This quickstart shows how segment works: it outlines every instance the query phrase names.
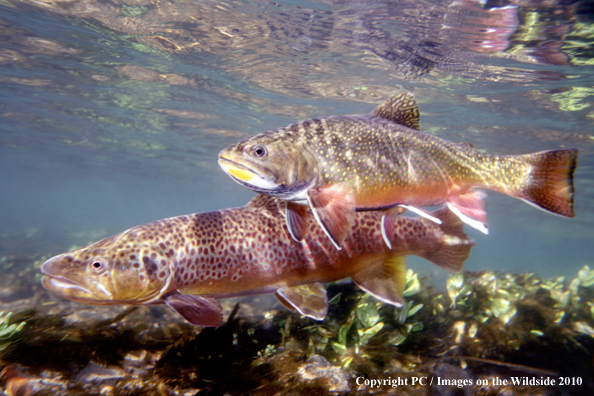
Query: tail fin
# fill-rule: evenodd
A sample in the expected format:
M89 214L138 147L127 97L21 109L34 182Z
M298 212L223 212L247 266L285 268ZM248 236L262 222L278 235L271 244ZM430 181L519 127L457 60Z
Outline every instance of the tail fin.
M445 269L452 272L460 272L464 263L469 257L471 249L475 245L475 241L471 239L464 233L463 228L464 224L463 221L447 208L443 208L431 213L431 214L441 220L442 224L439 226L443 233L442 238L443 245L440 250L429 254L423 255L424 258Z
M522 156L532 167L530 177L525 186L518 194L513 195L544 210L567 217L574 217L574 193L573 176L577 163L578 149L566 149L564 150L554 150L535 153Z

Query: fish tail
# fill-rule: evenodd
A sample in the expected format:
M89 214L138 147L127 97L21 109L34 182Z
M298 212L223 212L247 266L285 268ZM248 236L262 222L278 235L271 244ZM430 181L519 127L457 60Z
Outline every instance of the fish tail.
M568 217L574 217L574 192L573 175L577 165L578 149L564 149L539 152L521 156L522 160L532 166L528 179L523 183L521 188L514 196L542 209L556 214Z
M431 213L431 215L441 220L442 224L439 226L442 232L441 240L443 246L437 251L423 256L424 258L445 269L452 272L458 272L462 269L464 262L468 259L471 249L475 245L475 241L469 238L463 231L464 224L462 220L447 208L443 208Z

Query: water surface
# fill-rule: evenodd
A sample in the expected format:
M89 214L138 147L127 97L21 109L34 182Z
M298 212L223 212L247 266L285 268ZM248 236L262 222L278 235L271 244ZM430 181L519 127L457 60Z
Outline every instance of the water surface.
M217 151L242 137L311 117L368 112L391 95L407 89L415 93L422 111L422 129L454 141L467 141L488 152L512 154L567 147L581 149L576 178L576 219L554 217L513 199L490 192L488 202L490 235L473 234L478 244L465 268L472 270L483 268L525 271L571 276L591 259L594 227L592 161L594 111L592 107L591 13L579 2L569 7L513 7L489 9L478 2L286 2L110 1L62 1L1 2L0 9L2 40L0 46L0 148L1 152L0 241L3 256L52 255L145 222L171 216L244 205L253 194L232 182L217 168Z
M342 1L95 0L0 0L0 267L0 301L11 311L60 303L40 288L38 266L47 258L150 221L178 215L243 206L254 194L230 180L217 166L217 152L238 139L309 118L341 114L365 114L391 96L406 90L414 93L421 107L421 129L456 142L470 142L489 153L514 154L573 147L581 149L575 174L575 219L553 216L510 197L490 192L487 203L491 233L487 236L466 228L477 243L464 269L536 273L544 277L572 279L586 263L593 268L594 244L594 13L588 1L498 1ZM445 289L447 273L418 258L410 258L410 266L428 277L438 289ZM73 306L80 319L86 317L81 305Z

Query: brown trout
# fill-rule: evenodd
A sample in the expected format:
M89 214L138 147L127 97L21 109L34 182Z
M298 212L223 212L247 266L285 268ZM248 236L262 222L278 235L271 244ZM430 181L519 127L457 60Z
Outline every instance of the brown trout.
M246 138L220 152L219 165L238 183L257 192L275 196L287 201L286 216L289 230L294 239L299 240L305 235L304 223L305 207L309 206L318 222L337 248L341 246L355 220L355 211L382 210L399 205L429 218L428 214L418 207L445 204L467 224L487 234L487 224L483 189L497 191L523 200L547 211L567 217L573 217L573 174L576 167L578 149L546 151L523 155L489 155L476 150L468 143L456 144L419 130L419 108L412 94L405 93L393 97L379 106L370 115L338 116L308 120Z
M301 242L296 242L289 236L283 212L277 200L260 194L245 207L176 217L139 226L75 251L53 257L42 265L41 272L45 274L42 283L45 288L67 299L98 305L115 304L166 304L190 322L200 326L219 326L223 320L218 298L274 292L284 306L321 321L327 312L327 297L322 283L350 277L360 287L382 301L397 306L403 304L402 293L405 282L405 255L418 255L449 271L460 271L474 243L463 231L463 223L445 208L433 214L443 222L439 225L425 219L414 219L398 216L396 208L387 214L392 218L389 237L392 246L390 250L384 243L380 224L382 216L381 212L365 212L357 214L352 232L344 242L342 251L336 249L313 220L308 221L308 236Z

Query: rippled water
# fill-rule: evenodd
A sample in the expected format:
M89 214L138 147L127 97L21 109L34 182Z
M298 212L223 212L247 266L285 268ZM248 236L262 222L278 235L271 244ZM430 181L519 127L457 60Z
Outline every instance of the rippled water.
M571 275L591 260L594 217L592 213L593 77L591 10L578 2L570 6L486 8L477 2L335 2L77 1L3 1L0 6L1 161L0 242L3 256L52 255L141 223L169 216L242 205L253 195L227 178L216 164L217 151L239 138L303 119L338 114L367 113L392 94L405 90L413 91L421 104L422 129L451 140L472 142L476 147L494 153L521 153L565 147L581 148L576 178L576 219L558 218L531 208L516 200L491 193L488 202L491 236L473 235L479 242L465 268L507 269L542 272L548 275Z
M254 194L231 181L217 166L217 152L240 138L312 117L367 113L392 95L409 89L421 104L421 129L456 142L469 142L490 153L515 154L570 147L579 148L574 220L553 216L504 195L488 193L490 236L466 230L478 242L464 268L538 273L550 277L573 277L586 264L593 265L594 245L594 11L588 1L493 1L333 1L65 0L0 0L0 266L0 299L17 300L40 290L36 266L45 258L93 242L136 225L171 216L244 205ZM411 267L435 277L435 286L444 288L446 272L413 257Z

